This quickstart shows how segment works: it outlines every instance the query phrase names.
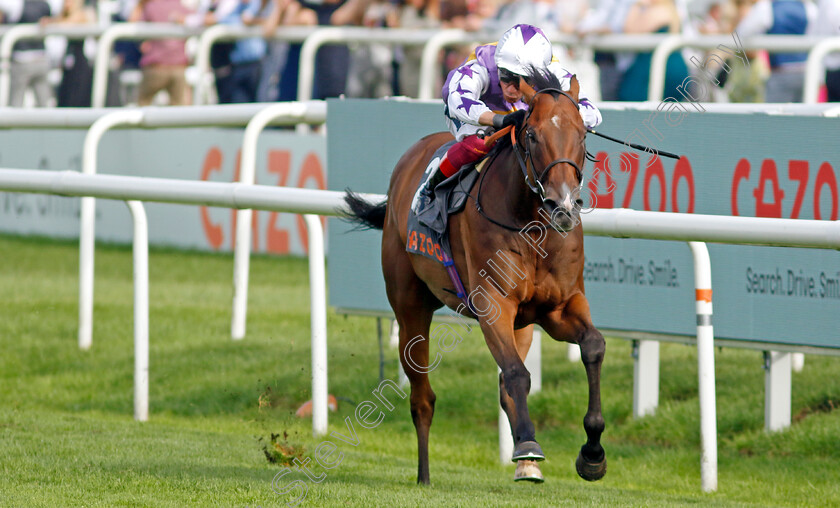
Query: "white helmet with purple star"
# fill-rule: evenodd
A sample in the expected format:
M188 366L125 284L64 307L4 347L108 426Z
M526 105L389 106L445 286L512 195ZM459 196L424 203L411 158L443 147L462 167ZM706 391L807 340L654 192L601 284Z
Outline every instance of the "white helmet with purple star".
M528 68L532 66L538 69L546 69L552 59L552 49L551 44L541 29L527 24L519 24L506 31L498 42L495 54L495 62L498 69L503 69L515 74L522 76L528 75Z

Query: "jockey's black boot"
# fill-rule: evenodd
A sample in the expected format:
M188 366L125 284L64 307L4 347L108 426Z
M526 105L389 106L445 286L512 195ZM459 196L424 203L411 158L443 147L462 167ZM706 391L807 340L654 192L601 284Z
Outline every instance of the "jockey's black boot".
M434 190L437 185L447 178L439 168L434 171L434 172L427 181L425 186L424 191L428 193L431 199L434 200Z

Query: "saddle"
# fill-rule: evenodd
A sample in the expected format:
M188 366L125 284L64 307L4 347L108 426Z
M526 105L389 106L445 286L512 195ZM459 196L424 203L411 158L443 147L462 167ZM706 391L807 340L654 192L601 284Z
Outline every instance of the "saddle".
M406 250L411 253L418 254L434 259L446 265L452 262L448 239L447 230L449 216L462 210L472 189L479 177L481 168L488 159L495 156L496 150L489 150L487 155L472 163L464 166L452 176L434 185L430 182L439 170L440 161L455 141L453 140L440 147L433 155L427 167L412 201L407 227L407 241ZM493 133L484 139L487 146L493 147L500 138L510 133L512 127L508 126Z
M453 175L438 183L432 188L428 188L429 181L437 173L439 163L445 152L456 142L452 141L441 146L431 158L424 177L418 186L408 219L406 251L422 255L443 263L445 258L449 256L448 248L444 250L442 243L447 230L449 216L461 211L465 205L470 191L481 174L473 169L475 164L466 165Z

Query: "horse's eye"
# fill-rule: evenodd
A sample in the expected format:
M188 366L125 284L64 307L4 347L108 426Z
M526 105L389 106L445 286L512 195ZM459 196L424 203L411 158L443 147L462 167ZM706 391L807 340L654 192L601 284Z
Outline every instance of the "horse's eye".
M534 132L529 130L529 131L526 132L526 136L527 140L531 142L535 142L536 141L536 137L534 133Z

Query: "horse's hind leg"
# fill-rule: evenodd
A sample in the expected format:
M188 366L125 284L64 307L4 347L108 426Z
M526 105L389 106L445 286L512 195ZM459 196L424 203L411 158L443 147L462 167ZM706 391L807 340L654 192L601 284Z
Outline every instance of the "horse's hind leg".
M399 325L400 359L411 386L410 405L413 422L417 433L418 453L418 483L430 484L429 470L428 440L434 412L435 396L428 379L428 374L435 366L429 367L429 332L434 308L441 305L415 273L402 244L395 234L390 242L388 232L383 243L383 268L388 299L394 311Z
M408 313L397 314L400 327L400 359L411 386L410 403L411 413L417 436L418 454L418 470L417 483L430 484L428 444L429 433L433 418L436 396L429 382L428 373L437 366L429 364L429 329L431 318L431 312L425 320L423 316L418 316L416 310Z
M591 321L588 302L582 294L577 294L570 299L563 310L550 313L541 325L553 338L580 344L581 356L586 372L589 389L588 409L584 419L584 428L587 435L587 441L582 447L576 462L577 473L585 480L592 481L601 479L606 474L606 463L605 452L599 441L605 427L601 409L600 386L600 371L605 352L605 341L602 335L594 326Z
M543 482L544 478L540 470L538 463L534 460L518 460L514 477L514 481L524 481ZM500 403L508 418L510 424L511 432L514 437L514 443L517 444L515 438L515 431L517 423L515 403L509 394L504 383L504 376L500 372L499 379L499 387ZM533 326L530 326L514 331L516 347L519 358L524 362L530 348L533 336Z

